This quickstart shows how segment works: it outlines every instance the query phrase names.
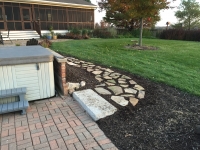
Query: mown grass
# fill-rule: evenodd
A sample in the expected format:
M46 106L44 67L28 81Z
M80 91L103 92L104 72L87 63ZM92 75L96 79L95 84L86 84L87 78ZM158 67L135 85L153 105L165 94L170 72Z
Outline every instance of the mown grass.
M154 46L159 47L159 50L150 50L146 51L138 50L131 50L124 47L128 44L131 44L131 39L125 39L101 39L81 40L77 40L55 43L54 42L51 48L56 51L76 57L80 59L98 63L109 67L113 67L135 74L139 75L143 77L148 78L152 80L165 83L172 86L188 92L192 94L200 96L200 42L177 41L171 40L147 39L143 39L144 45Z

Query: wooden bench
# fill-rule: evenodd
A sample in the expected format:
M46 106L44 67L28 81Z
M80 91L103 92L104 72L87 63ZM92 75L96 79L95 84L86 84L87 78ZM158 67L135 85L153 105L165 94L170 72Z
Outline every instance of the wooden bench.
M4 104L0 104L0 114L16 111L20 111L20 110L22 111L21 114L26 114L26 109L28 108L29 104L27 100L25 100L26 88L24 87L20 88L17 88L4 90L0 90L0 99L3 98L18 96L19 96L19 101L17 102L13 102Z

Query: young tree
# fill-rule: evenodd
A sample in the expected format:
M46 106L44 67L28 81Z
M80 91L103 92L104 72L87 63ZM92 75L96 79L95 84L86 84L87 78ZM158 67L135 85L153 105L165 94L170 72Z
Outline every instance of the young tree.
M102 0L99 2L99 6L101 10L105 10L106 12L106 16L104 19L108 22L115 24L117 26L121 25L127 28L132 29L135 27L139 27L140 31L139 46L142 46L142 38L143 26L146 25L151 25L153 24L160 19L159 14L159 10L169 8L169 2L166 0Z
M180 23L182 23L185 28L189 30L192 28L193 28L200 25L199 23L200 19L200 4L194 0L183 0L179 7L179 9L180 10L176 11L175 15L178 19Z

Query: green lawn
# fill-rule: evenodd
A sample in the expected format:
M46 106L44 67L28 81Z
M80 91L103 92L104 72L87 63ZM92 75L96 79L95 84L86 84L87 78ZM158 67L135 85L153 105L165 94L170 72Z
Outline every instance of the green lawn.
M183 90L196 95L200 95L200 42L176 41L170 40L148 39L143 39L143 44L153 46L159 47L159 50L145 51L134 50L126 49L124 45L131 44L131 39L92 39L90 40L77 40L69 41L65 42L53 43L52 48L53 50L73 56L83 60L88 60L92 62L96 62L103 65L110 66L135 74L148 78L152 80L162 82L172 86Z

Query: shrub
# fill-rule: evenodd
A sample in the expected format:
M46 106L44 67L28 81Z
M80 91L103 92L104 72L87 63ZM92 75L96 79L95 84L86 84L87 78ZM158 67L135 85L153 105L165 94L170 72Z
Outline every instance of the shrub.
M104 28L106 29L97 29L99 28L93 30L93 36L99 38L113 38L113 37L110 31L107 30L109 29Z
M56 36L58 37L56 38L61 39L67 39L67 36L65 35L60 34Z
M40 37L43 39L47 39L47 35L49 34L44 34Z
M70 30L70 32L66 33L66 37L70 39L82 39L81 32L82 34L82 31L76 28L72 28L74 29Z
M124 35L117 35L117 38L125 38Z
M49 48L50 47L52 43L47 39L45 39L43 40L38 44L45 48Z
M139 38L140 34L140 29L134 29L130 31L127 29L118 29L117 31L118 35L117 35L120 39L121 37L128 38ZM143 37L148 38L156 38L156 31L154 30L147 29L143 29Z
M74 34L70 32L69 32L67 33L66 34L66 38L69 39L74 39ZM61 36L59 37L64 37L62 36Z
M75 35L80 35L81 34L81 30L80 30L76 28L73 29L69 32L72 33Z
M130 32L125 34L124 33L124 38L130 38L134 37Z
M81 30L75 29L73 29L71 30L64 35L59 34L58 36L57 34L57 38L60 39L89 39L90 37L88 35L89 31L88 33L88 30L85 29ZM81 34L82 32L82 36Z
M88 30L87 29L83 29L82 32L82 36L87 35L88 34Z
M89 37L93 37L93 31L92 30L88 30L88 35Z
M154 37L153 36L153 31L148 29L144 29L143 32L143 37L150 38Z
M116 37L117 35L117 30L115 28L111 27L110 27L106 29L108 30L106 31L110 32L110 33L112 37Z
M89 39L90 37L88 35L88 30L87 29L83 29L82 32L82 38L85 39Z
M191 30L175 29L171 29L167 30L163 30L160 34L160 38L162 39L175 40L180 40L195 41L200 41L200 30Z
M141 35L145 38L150 38L154 37L155 39L156 35L155 36L154 31L149 29L143 29L143 34ZM137 39L140 35L140 29L135 29L131 31L130 32L130 33L133 37L137 37Z

